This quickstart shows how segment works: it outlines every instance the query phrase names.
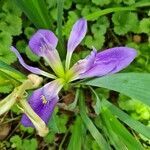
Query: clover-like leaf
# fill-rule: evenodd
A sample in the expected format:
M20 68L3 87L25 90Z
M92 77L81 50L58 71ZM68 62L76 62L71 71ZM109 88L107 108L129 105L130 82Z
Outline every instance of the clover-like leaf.
M19 35L22 31L21 32L22 24L21 18L17 17L19 16L12 15L8 14L10 15L5 15L4 19L3 17L4 20L0 22L0 29L3 31L8 32L12 35Z
M26 27L24 31L25 34L28 39L30 39L33 34L35 33L35 29L32 27Z
M72 26L78 18L78 16L76 12L74 11L69 11L68 18L67 22L66 23L63 28L63 30L62 30L64 35L67 37L69 37L69 36Z
M12 41L12 37L11 36L8 32L3 31L1 32L0 33L0 45L3 46L11 46Z
M100 9L94 6L88 5L80 5L80 8L78 5L78 9L82 12L81 13L82 16L86 16L90 14L99 10ZM95 18L94 20L96 20Z
M16 61L17 60L16 55L12 52L10 51L9 47L1 46L0 47L0 60L8 64L10 64Z
M5 0L5 2L2 8L4 12L5 12L12 15L21 16L21 12L22 13L20 9L19 10L19 6L18 8L12 0Z
M103 17L100 18L100 20L99 18L95 24L93 24L91 29L93 34L96 34L97 32L101 32L101 34L105 34L107 29L109 26L109 22L107 17L105 16Z
M92 0L92 1L95 5L99 5L102 6L107 5L111 3L111 0Z
M98 33L95 33L93 37L89 35L85 37L85 39L84 43L87 47L91 49L93 45L96 49L98 49L102 48L102 47L105 41L105 37L102 33L101 35L101 32L96 32Z
M113 14L112 19L112 20L114 24L114 29L115 33L119 35L123 35L129 32L130 31L136 32L137 34L138 30L138 23L139 23L138 21L137 14L132 12L128 12L120 11L122 12L117 12Z
M16 46L19 52L21 53L25 53L25 49L27 46L27 42L26 44L25 40L19 40L18 42L17 40Z
M141 32L145 33L150 34L150 18L143 18L140 22L140 28Z

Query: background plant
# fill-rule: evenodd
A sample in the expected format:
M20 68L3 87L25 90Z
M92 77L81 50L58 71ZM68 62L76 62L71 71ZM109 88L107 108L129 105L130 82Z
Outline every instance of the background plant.
M70 0L58 1L51 0L39 1L30 0L25 1L13 0L1 0L0 4L0 85L1 99L10 92L26 78L23 74L29 74L15 61L17 60L14 54L10 52L9 48L12 43L17 47L26 59L26 62L47 70L50 68L45 67L43 61L33 54L27 45L27 41L38 28L49 28L55 32L60 39L59 50L61 57L65 56L63 46L68 38L73 23L80 17L84 17L89 21L88 34L73 56L72 64L78 60L85 57L90 51L91 46L95 46L99 50L111 47L124 45L135 48L138 52L138 56L133 64L123 72L128 72L149 73L150 69L150 55L149 50L150 46L149 41L150 32L149 1L133 0L88 0L82 1L76 0L72 1ZM79 149L99 149L99 145L105 143L99 143L101 136L104 136L108 144L112 145L117 149L121 149L127 146L133 146L125 140L121 134L118 138L119 133L114 130L113 127L106 118L112 118L114 124L119 127L122 126L121 131L132 141L138 140L145 148L149 148L150 129L147 126L149 126L149 102L149 88L150 83L149 74L142 75L136 74L122 74L122 78L127 80L126 85L124 80L120 80L120 74L111 77L99 79L95 81L90 81L85 84L92 84L113 90L123 93L120 94L101 88L90 89L90 94L86 92L90 88L82 85L84 90L75 92L73 88L68 92L64 91L62 94L62 100L55 112L49 124L51 131L48 136L43 139L39 139L31 129L25 128L19 125L20 113L17 107L13 107L10 113L3 116L1 125L6 131L6 125L15 130L9 131L6 138L0 144L0 148L26 149L25 144L30 142L32 148L37 150L37 143L40 143L38 147L40 149L49 147L50 149L58 147L61 149L75 149L77 145ZM129 91L124 91L119 85L129 86L128 82L135 86L132 89L133 92L128 95ZM131 137L120 123L113 115L114 115L127 125L127 129L134 138ZM23 72L20 73L9 66L10 64L15 68ZM113 86L114 78L117 83L118 87ZM100 107L107 108L102 110ZM35 11L29 11L30 8ZM82 102L86 101L86 105ZM86 110L80 112L81 109ZM12 121L12 125L8 124ZM133 89L138 89L137 92ZM127 98L123 94L128 96ZM45 78L45 83L47 82ZM125 111L128 115L124 113Z

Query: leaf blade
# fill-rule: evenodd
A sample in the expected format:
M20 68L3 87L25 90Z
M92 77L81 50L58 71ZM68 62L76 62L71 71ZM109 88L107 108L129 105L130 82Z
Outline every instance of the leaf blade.
M87 116L86 111L84 100L84 97L82 92L80 90L80 98L79 102L80 112L81 117L87 128L90 132L93 137L100 147L101 149L105 149L109 150L110 148L106 141L102 135L95 126L89 117Z
M116 115L119 119L130 127L137 132L145 136L150 139L150 128L144 125L138 121L135 120L130 117L129 115L122 111L114 105L107 101L102 102L104 103L104 105L108 107L108 108L112 113L112 114Z
M48 28L46 29L50 28L51 24L50 19L49 17L47 8L45 2L40 0L14 0L14 1L26 15L34 25L38 28Z
M149 101L150 93L148 90L149 88L150 90L150 74L146 73L117 73L119 74L109 75L104 77L98 78L86 82L83 84L94 86L101 87L116 91L124 94L135 99L139 100L148 105L150 105L150 99Z

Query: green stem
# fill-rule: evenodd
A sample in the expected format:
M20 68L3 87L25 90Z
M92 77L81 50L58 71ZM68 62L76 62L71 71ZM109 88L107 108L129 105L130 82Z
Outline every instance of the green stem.
M66 60L65 64L65 68L67 72L68 71L70 67L71 58L72 54L72 52L67 52Z
M114 12L123 11L132 11L130 10L135 11L136 9L136 8L132 6L133 7L119 7L109 8L102 10L97 11L89 15L88 15L84 17L88 20L92 20L96 19L101 16Z

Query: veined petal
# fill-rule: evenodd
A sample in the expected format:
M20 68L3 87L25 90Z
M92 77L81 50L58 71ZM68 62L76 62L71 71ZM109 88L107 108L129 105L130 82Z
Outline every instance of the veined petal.
M66 62L65 66L66 64L66 70L70 69L69 68L72 54L75 49L83 39L84 38L87 31L87 21L84 19L82 18L80 19L74 24L71 32L70 35L67 46L67 51Z
M85 59L79 60L73 67L73 71L74 69L76 73L81 74L85 72L90 69L93 64L94 64L97 52L95 49L89 54L91 55L88 55Z
M92 67L94 63L96 57L97 51L96 49L92 49L94 50L89 54L91 55L89 55L84 59L80 60L75 64L74 65L69 71L71 75L69 76L73 76L72 77L71 81L78 79L80 76L80 75L84 73Z
M45 43L47 45L51 45L51 47L53 47L55 49L57 45L58 41L57 37L55 35L52 31L43 29L41 29L37 31L31 38L29 42L29 46L33 52L34 53L39 56L42 56L43 54L43 49L42 51L43 43Z
M82 60L81 61L80 63L74 64L76 65L72 67L72 70L75 70L74 73L74 77L72 77L72 81L76 79L83 78L94 77L103 76L108 74L112 74L117 72L125 68L126 67L133 61L137 54L136 50L132 49L133 48L123 47L114 47L116 48L111 48L101 52L97 53L95 57L92 57L92 53L86 58ZM89 61L87 58L92 58L90 57L94 58L94 61L90 61L91 62L90 65L87 65ZM82 70L80 71L76 71L77 70ZM80 68L82 69L77 69ZM87 66L89 67L86 67Z
M115 67L111 72L111 74L114 73L118 72L125 68L134 60L137 55L137 51L135 49L127 47L113 47L115 48L110 48L104 51L100 52L97 54L95 64L104 63L106 64L116 62L116 66Z
M85 36L85 35L87 31L87 21L84 19L82 18L78 20L74 25L70 34L70 35L67 46L67 50L70 51L74 51L74 50L79 44Z
M116 62L112 62L107 64L103 63L96 65L92 66L92 68L85 72L81 74L80 74L79 78L81 79L85 78L96 77L103 76L108 74L112 72L110 71L113 71L114 70L116 66Z
M31 107L40 118L47 124L50 118L57 103L59 99L58 94L63 85L63 81L61 79L57 79L47 84L43 87L39 89L35 90L29 98L29 101L28 101ZM28 117L24 114L22 118L21 122L24 126L29 127L29 126L33 127L33 124Z
M20 54L15 47L12 46L11 49L16 55L18 58L21 65L25 68L31 72L35 74L41 75L51 78L57 78L55 76L42 70L38 68L27 65L24 61Z
M41 29L37 31L32 37L29 42L29 46L33 52L39 56L43 57L53 70L57 75L57 76L61 77L64 76L64 71L62 63L59 55L56 49L57 44L58 40L56 36L55 37L54 33L48 30L43 30Z

